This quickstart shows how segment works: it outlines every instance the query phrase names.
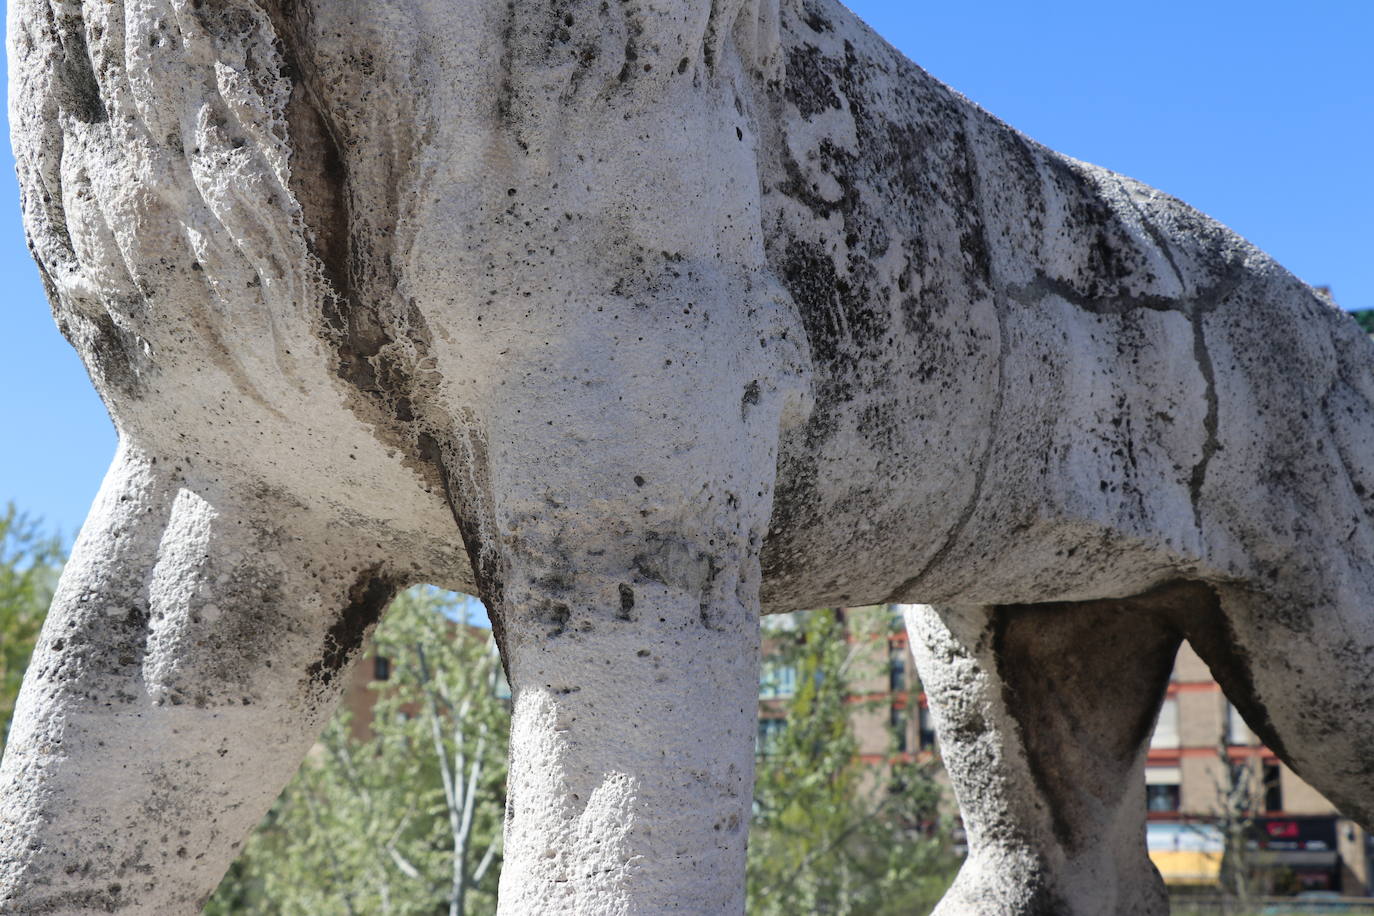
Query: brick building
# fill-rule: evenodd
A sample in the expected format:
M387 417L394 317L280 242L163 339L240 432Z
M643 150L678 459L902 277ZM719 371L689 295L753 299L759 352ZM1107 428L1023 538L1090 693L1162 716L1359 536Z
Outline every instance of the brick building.
M1327 800L1283 764L1271 750L1260 743L1226 699L1204 663L1187 644L1182 645L1148 753L1146 771L1148 818L1147 837L1152 858L1169 884L1208 886L1216 882L1224 844L1216 822L1229 790L1250 801L1253 850L1248 854L1259 887L1281 893L1298 890L1332 890L1362 896L1369 892L1371 847L1363 829L1339 815Z
M855 658L848 671L851 691L852 721L861 759L870 763L882 764L896 759L908 763L935 755L936 739L916 673L901 617L886 607L841 608L849 643L855 650ZM787 701L796 689L796 671L769 659L769 646L793 629L791 614L764 618L764 662L760 686L759 750L764 752L772 736L785 726Z
M1261 744L1226 699L1202 660L1185 643L1180 650L1148 753L1145 777L1148 812L1147 838L1151 856L1167 882L1176 887L1215 888L1225 844L1217 815L1226 808L1226 794L1240 789L1254 848L1246 856L1257 889L1281 894L1301 890L1335 890L1354 897L1369 894L1374 848L1362 828L1341 816L1330 803ZM883 614L887 626L866 625L848 637L861 656L852 669L852 720L862 759L879 764L892 759L921 760L937 755L937 741L900 618L881 608L862 608L843 611L849 616ZM772 735L785 726L786 700L795 688L795 672L765 665L760 694L759 747L765 749ZM785 618L773 618L765 629L765 656L769 638L776 639L789 627Z

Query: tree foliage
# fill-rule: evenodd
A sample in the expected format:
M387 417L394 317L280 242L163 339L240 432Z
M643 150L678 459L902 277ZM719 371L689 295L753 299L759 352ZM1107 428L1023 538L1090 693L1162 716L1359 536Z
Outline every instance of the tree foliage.
M0 755L4 748L21 682L52 597L61 568L64 554L60 539L44 532L39 524L21 515L11 503L0 516Z
M1352 316L1366 333L1374 334L1374 309L1364 309L1351 312Z
M1216 746L1217 764L1213 779L1212 825L1219 835L1222 846L1222 859L1219 867L1218 884L1228 903L1237 904L1243 909L1251 905L1256 896L1290 890L1283 885L1294 882L1291 872L1265 866L1260 851L1259 813L1264 809L1266 791L1273 786L1265 781L1263 766L1257 758L1234 759L1230 753L1231 741L1228 728L1224 724Z
M796 638L780 640L773 654L796 670L796 687L787 712L787 726L770 741L758 764L748 863L748 911L759 916L790 914L913 914L930 911L951 881L958 863L939 827L941 792L933 777L934 763L902 763L896 754L887 764L864 763L859 757L852 716L857 706L852 685L860 676L865 642L879 628L886 629L888 615L879 609L866 617L850 612L850 630L833 611L816 611L801 616Z
M449 618L462 605L432 590L413 590L398 598L375 634L376 652L390 662L391 677L376 684L378 694L368 738L356 738L346 709L333 719L317 746L254 835L206 910L210 915L347 913L351 916L424 916L494 913L499 868L509 712L496 687L503 682L490 634Z
M1254 768L1249 761L1236 761L1230 758L1227 730L1224 726L1216 748L1219 776L1214 778L1215 795L1214 822L1223 842L1223 853L1219 871L1219 883L1224 893L1243 904L1248 904L1256 892L1256 870L1253 849L1255 845L1255 816L1263 795Z
M210 915L343 913L356 916L494 912L503 815L508 706L496 695L501 673L489 635L454 626L441 611L454 608L431 592L409 592L390 611L376 633L377 652L391 660L392 678L380 686L370 737L357 738L345 713L333 720L317 748L256 833L206 910ZM940 795L928 764L869 765L857 760L850 681L862 656L833 612L806 614L795 639L785 640L775 660L798 672L786 729L759 763L748 872L750 914L914 914L929 911L946 887L957 864L938 830Z

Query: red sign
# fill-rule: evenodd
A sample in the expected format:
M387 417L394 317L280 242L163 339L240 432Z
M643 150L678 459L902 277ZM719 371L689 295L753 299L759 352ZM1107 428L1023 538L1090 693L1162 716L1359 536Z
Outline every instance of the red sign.
M1300 832L1298 823L1294 821L1275 821L1271 820L1265 824L1265 829L1268 836L1275 839L1295 839L1299 837Z

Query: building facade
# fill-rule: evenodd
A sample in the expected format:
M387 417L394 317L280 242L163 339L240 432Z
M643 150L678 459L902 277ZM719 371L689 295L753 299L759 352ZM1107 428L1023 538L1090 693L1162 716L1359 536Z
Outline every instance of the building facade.
M1362 897L1370 891L1370 844L1363 829L1341 816L1325 798L1288 768L1245 724L1195 652L1186 643L1181 647L1148 753L1146 769L1149 850L1166 881L1175 886L1215 886L1220 870L1229 825L1250 837L1240 858L1257 892L1289 893L1301 890L1329 890Z
M851 718L860 757L865 763L918 762L936 757L936 736L915 669L902 619L886 606L838 609L853 657L845 669L850 693ZM797 673L794 668L778 663L770 649L794 631L793 615L779 615L765 619L763 646L764 661L760 681L759 752L764 753L773 737L785 726L788 702L796 688Z
M1181 647L1148 751L1145 770L1149 852L1165 881L1178 890L1216 890L1229 832L1247 837L1239 859L1253 893L1287 894L1305 890L1332 890L1351 896L1369 895L1374 849L1367 834L1265 748L1226 699L1204 663L1186 643ZM845 627L856 658L850 669L851 719L862 760L879 765L895 760L910 762L938 758L938 743L901 620L883 608L842 609L847 622L864 618L859 625ZM761 753L785 725L787 700L796 688L796 671L765 664L760 693L759 746ZM788 633L786 618L777 618L766 628L765 647ZM884 615L885 625L875 625L874 614Z

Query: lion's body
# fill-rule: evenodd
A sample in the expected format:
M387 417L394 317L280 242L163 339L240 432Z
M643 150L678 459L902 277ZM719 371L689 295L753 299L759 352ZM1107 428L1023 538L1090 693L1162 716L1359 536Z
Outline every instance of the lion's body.
M1310 781L1367 820L1365 747L1374 717L1337 729L1331 708L1364 709L1374 604L1374 349L1351 321L1243 240L1170 197L1037 146L910 64L835 2L644 0L489 3L154 0L10 5L15 138L28 231L60 324L81 353L121 432L122 449L55 603L6 760L0 847L0 906L19 912L180 912L206 892L294 766L337 695L337 677L396 588L427 581L480 593L490 606L517 699L503 911L738 910L751 769L759 614L834 604L923 601L908 617L974 847L947 912L1156 912L1164 903L1143 851L1142 748L1178 639L1191 639L1254 727ZM127 773L112 799L92 773Z

